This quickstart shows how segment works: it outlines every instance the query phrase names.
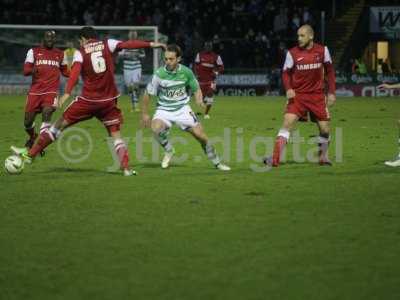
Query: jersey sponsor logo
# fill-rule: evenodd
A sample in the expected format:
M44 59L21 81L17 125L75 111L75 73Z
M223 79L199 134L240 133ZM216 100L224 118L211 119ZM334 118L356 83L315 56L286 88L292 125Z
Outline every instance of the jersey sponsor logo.
M296 65L296 68L299 70L310 70L317 69L321 68L322 63L315 63L313 64L302 64Z
M174 89L164 89L161 94L166 97L171 99L176 98L180 98L186 95L186 89L183 85L183 87Z
M91 43L84 46L84 50L86 54L94 52L101 51L104 49L104 43L102 42L97 42L95 43Z
M304 57L299 57L297 60L298 62L304 59Z
M205 67L212 68L214 68L214 64L202 62L201 65Z
M50 60L42 59L40 59L36 61L36 65L46 65L59 67L59 65L60 65L58 61Z

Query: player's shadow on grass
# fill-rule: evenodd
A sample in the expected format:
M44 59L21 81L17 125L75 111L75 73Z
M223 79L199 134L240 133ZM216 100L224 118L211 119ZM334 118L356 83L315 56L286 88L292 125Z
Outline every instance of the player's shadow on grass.
M161 162L159 163L154 162L151 162L147 163L142 163L134 164L134 167L137 167L141 169L157 169L157 168L161 170L168 170L172 168L179 168L184 167L184 165L178 164L176 164L172 163L169 168L165 169L162 169L161 166Z
M318 163L310 162L304 161L306 162L298 162L291 160L288 161L280 162L280 166L286 166L284 165L291 166L291 165L298 166L303 166L314 165L318 165Z
M108 171L104 169L84 168L79 168L59 167L54 167L38 172L39 173L69 173L82 174L86 174L86 175L91 173L94 174L101 174L106 175L104 174L111 175L117 175L121 176L121 172L115 171Z

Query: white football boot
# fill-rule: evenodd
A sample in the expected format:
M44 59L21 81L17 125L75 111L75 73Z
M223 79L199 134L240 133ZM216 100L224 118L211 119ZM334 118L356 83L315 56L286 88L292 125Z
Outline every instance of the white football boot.
M390 161L386 161L385 164L386 166L395 167L400 167L400 155L394 160Z
M168 151L166 151L162 160L161 166L164 170L165 169L169 167L169 164L172 158L175 153L175 151L173 148L172 150L167 152Z
M136 176L137 174L138 173L134 170L130 169L124 169L123 172L123 176Z
M225 171L230 171L231 169L230 167L224 164L220 163L216 165L216 167L218 170Z
M22 158L24 162L25 163L30 164L32 163L32 159L29 155L28 153L28 149L24 147L21 147L11 146L10 149L14 154Z

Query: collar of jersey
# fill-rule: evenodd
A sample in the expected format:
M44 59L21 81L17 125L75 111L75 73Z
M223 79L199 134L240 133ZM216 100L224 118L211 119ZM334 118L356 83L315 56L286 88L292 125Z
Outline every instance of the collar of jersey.
M177 66L176 70L172 71L170 71L166 68L166 64L164 67L164 69L167 73L172 74L176 74L179 70L180 72L181 66L181 64L178 64L178 68Z

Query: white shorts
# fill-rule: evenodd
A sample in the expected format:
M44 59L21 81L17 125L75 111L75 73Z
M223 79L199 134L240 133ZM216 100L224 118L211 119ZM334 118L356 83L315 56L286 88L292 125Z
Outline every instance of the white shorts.
M178 126L183 130L187 130L198 125L199 121L189 105L186 105L180 109L176 111L166 111L161 109L157 109L152 119L158 119L162 121L170 128L174 123Z
M124 76L124 81L126 86L131 86L135 84L139 84L141 80L142 73L142 69L140 67L139 69L131 70L124 70L123 74Z

